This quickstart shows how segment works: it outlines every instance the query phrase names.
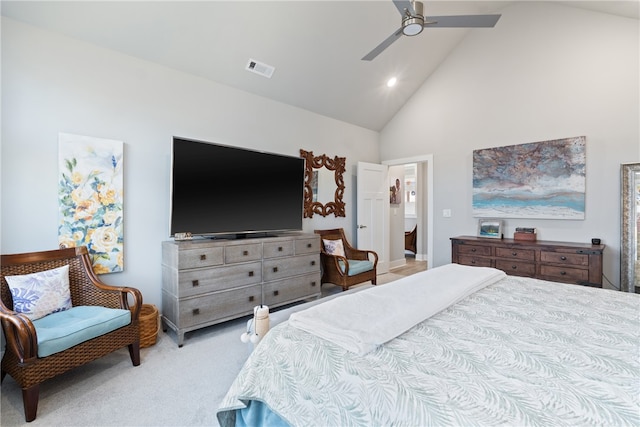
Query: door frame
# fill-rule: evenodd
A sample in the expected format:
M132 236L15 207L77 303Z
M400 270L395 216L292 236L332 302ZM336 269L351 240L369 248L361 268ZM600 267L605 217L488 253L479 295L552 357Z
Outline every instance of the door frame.
M389 166L403 165L410 163L416 163L420 166L426 163L426 188L423 183L418 184L423 188L421 193L423 197L426 193L427 204L426 221L426 228L425 225L424 215L419 209L417 212L417 220L418 230L427 228L427 240L426 244L427 256L427 269L433 268L433 222L434 218L433 193L433 154L424 155L405 158L394 159L382 161L381 164ZM424 242L422 237L424 234L418 233L417 240L418 253L424 246ZM425 259L419 258L417 253L417 260L423 260Z

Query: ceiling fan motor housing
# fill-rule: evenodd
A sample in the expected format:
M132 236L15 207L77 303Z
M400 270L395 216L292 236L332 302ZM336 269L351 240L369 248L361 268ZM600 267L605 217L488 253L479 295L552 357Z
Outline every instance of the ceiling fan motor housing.
M423 3L416 1L411 1L412 11L405 9L405 16L402 21L402 33L408 36L413 36L418 34L422 32L424 25Z
M418 34L422 31L424 24L424 18L420 17L411 17L409 18L405 18L402 23L403 27L403 33L407 36L413 36Z

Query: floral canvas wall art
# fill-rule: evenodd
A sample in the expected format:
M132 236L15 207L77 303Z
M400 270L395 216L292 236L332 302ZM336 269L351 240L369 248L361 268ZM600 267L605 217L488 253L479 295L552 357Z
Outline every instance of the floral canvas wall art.
M485 149L473 151L473 216L480 217L550 219L559 219L582 220L585 216L585 171L586 167L585 136Z
M124 271L123 238L123 141L60 133L59 138L59 216L58 239L61 247L86 246L92 259L94 271L98 274Z

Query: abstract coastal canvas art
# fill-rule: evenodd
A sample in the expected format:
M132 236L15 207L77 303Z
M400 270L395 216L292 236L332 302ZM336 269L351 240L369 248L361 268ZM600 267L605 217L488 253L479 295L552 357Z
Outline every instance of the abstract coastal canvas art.
M477 150L473 151L473 196L472 207L474 217L489 218L518 218L584 220L585 216L585 193L586 169L585 136L576 137Z
M59 186L58 190L59 210L58 241L61 247L87 246L93 265L94 271L98 274L124 271L123 212L123 142L119 141L85 136L59 133Z

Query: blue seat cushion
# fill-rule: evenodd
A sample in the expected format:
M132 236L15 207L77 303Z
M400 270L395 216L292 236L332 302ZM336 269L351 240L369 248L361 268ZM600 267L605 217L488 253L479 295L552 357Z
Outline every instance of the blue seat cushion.
M36 330L38 345L38 357L45 357L60 352L83 342L115 330L131 323L131 311L123 309L114 309L97 306L75 306L68 310L50 314L32 322Z
M373 269L373 262L369 261L361 260L348 260L349 265L349 269L348 276L353 276ZM344 273L345 269L345 264L342 260L338 260L342 272Z

